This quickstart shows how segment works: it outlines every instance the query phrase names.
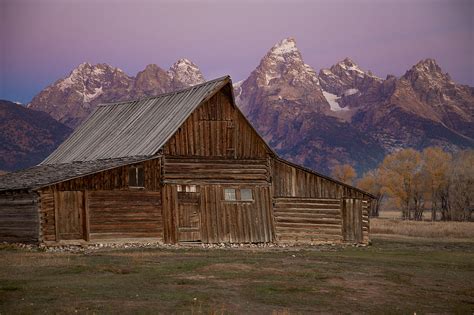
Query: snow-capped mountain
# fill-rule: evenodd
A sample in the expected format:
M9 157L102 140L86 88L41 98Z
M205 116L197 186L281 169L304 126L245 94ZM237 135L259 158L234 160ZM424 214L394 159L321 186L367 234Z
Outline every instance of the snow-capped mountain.
M287 38L274 45L262 59L260 63L257 67L246 80L242 82L236 92L236 96L244 113L251 115L256 115L261 108L258 104L260 103L260 98L264 97L268 101L272 102L273 106L277 107L290 102L300 110L322 111L328 109L328 105L322 93L316 71L308 65L304 63L301 53L297 48L294 38Z
M149 65L135 77L131 77L121 70L106 64L92 65L88 63L83 63L76 68L65 78L59 80L39 93L28 106L29 108L44 111L59 121L73 128L85 119L98 104L157 95L204 82L204 78L198 67L188 59L179 59L167 72L154 64Z
M432 145L438 145L453 151L462 148L474 147L474 92L472 87L456 84L447 74L443 73L441 69L433 59L425 59L416 64L401 77L388 76L380 86L346 101L346 107L357 107L358 111L352 117L351 123L357 128L373 136L376 140L388 153L401 148L411 147L420 149Z
M323 89L327 92L340 96L347 96L366 91L366 90L374 85L378 85L382 83L383 80L374 75L369 71L364 71L353 61L349 58L345 58L343 61L339 62L328 69L321 69L319 73L319 81Z
M185 58L181 58L169 68L168 74L174 84L175 88L180 88L180 86L185 87L203 83L205 82L205 79L197 65Z
M260 63L247 79L234 85L236 101L259 131L279 153L291 160L325 172L336 162L352 164L361 172L375 166L388 153L400 148L409 147L420 149L430 145L439 145L453 151L462 148L474 147L474 88L456 84L440 68L433 59L422 60L400 78L392 76L382 79L363 69L348 57L327 69L321 69L318 76L312 68L305 64L294 40L290 38L277 43L263 58Z
M316 71L305 63L294 39L290 38L281 41L271 48L247 79L234 85L236 102L256 128L275 150L285 157L293 161L319 170L326 171L334 164L339 162L352 163L356 161L365 168L371 168L380 158L382 151L377 145L371 146L372 142L346 122L338 118L335 113L342 110L323 90ZM373 152L366 157L369 150Z
M66 77L57 81L46 88L33 98L28 107L32 109L43 111L47 113L57 120L71 127L77 126L95 107L99 103L114 99L121 100L128 94L133 83L133 79L128 76L120 69L103 64L92 65L88 63L82 63Z

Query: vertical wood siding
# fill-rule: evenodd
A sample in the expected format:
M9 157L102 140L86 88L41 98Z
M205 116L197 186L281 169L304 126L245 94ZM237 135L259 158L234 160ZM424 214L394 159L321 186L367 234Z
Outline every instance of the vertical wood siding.
M248 123L243 116L231 103L231 96L222 89L206 102L202 104L196 109L175 134L166 144L163 151L165 155L184 156L207 156L237 158L266 158L268 150L264 142Z
M364 198L364 195L360 192L356 190L325 178L277 160L273 160L273 193L275 197L294 197L317 198L333 198L333 199L345 197Z
M238 201L232 202L224 200L223 189L227 187L236 187L238 186L214 185L202 185L199 187L200 195L200 231L201 241L205 243L214 243L269 242L273 241L274 237L273 217L271 212L270 191L269 186L243 185L241 186L247 188L252 188L254 200L249 202L247 201ZM176 185L172 185L166 184L163 190L163 214L165 222L164 228L165 242L174 243L178 242L177 229L177 218L178 200L176 190Z
M201 188L201 204L206 205L201 208L201 234L203 242L212 243L218 243L222 242L227 243L270 242L274 240L273 231L273 219L270 204L270 190L268 186L251 186L243 185L242 187L253 189L254 200L250 202L239 201L233 202L224 200L223 189L228 186L222 185L207 185Z
M127 165L81 177L62 182L49 187L49 189L60 191L69 191L88 190L92 191L99 190L129 190L128 181L128 172L129 166ZM149 191L159 191L160 189L161 158L155 158L157 159L148 160L137 164L141 164L144 166L145 178L145 189Z

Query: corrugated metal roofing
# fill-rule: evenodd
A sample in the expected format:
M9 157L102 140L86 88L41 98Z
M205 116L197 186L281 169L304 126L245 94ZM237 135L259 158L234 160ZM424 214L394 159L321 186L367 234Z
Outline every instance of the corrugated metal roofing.
M67 163L77 161L91 161L101 159L108 159L137 156L150 156L155 154L179 128L193 111L203 102L226 84L231 82L228 75L214 80L179 91L160 95L155 97L134 101L116 103L105 105L99 105L87 120L77 128L71 136L64 142L48 157L40 165L50 164Z
M130 157L114 159L101 160L82 162L77 162L61 164L56 164L40 165L0 176L0 191L24 189L36 189L56 183L110 169L121 166L137 163L151 157L138 157Z

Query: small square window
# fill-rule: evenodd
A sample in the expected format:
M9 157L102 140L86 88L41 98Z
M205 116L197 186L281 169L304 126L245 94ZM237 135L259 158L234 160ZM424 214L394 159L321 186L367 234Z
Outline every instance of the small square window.
M240 192L241 196L241 200L244 201L253 201L253 198L252 189L241 189Z
M231 201L235 201L236 199L236 190L232 188L226 188L228 189L224 189L224 194L225 200Z
M182 192L182 185L177 185L177 192Z
M196 185L187 185L186 188L186 192L196 192Z

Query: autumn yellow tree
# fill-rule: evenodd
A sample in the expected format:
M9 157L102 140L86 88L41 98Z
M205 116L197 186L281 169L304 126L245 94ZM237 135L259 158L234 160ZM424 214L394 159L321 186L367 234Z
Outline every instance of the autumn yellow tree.
M421 154L417 151L413 149L403 149L386 156L379 169L384 192L385 192L395 199L402 210L402 217L405 219L421 219L420 214L421 209L421 216L424 203L422 191L423 187L421 177L422 163Z
M472 220L472 215L474 211L474 150L465 150L455 154L449 173L450 173L449 198L449 210L445 213L442 212L442 220Z
M382 182L379 169L375 169L367 172L363 176L357 183L357 185L359 188L371 193L371 194L375 196L375 200L372 202L370 215L373 217L378 217L380 209L381 204L385 195L383 188Z
M444 215L448 209L448 198L450 178L450 169L452 162L452 155L439 147L429 147L422 151L423 166L422 171L425 180L425 184L430 196L431 206L431 217L434 222L437 218L437 210L440 209Z
M350 165L348 164L337 164L332 167L331 174L332 177L342 182L347 184L352 185L354 180L357 176L355 169Z

